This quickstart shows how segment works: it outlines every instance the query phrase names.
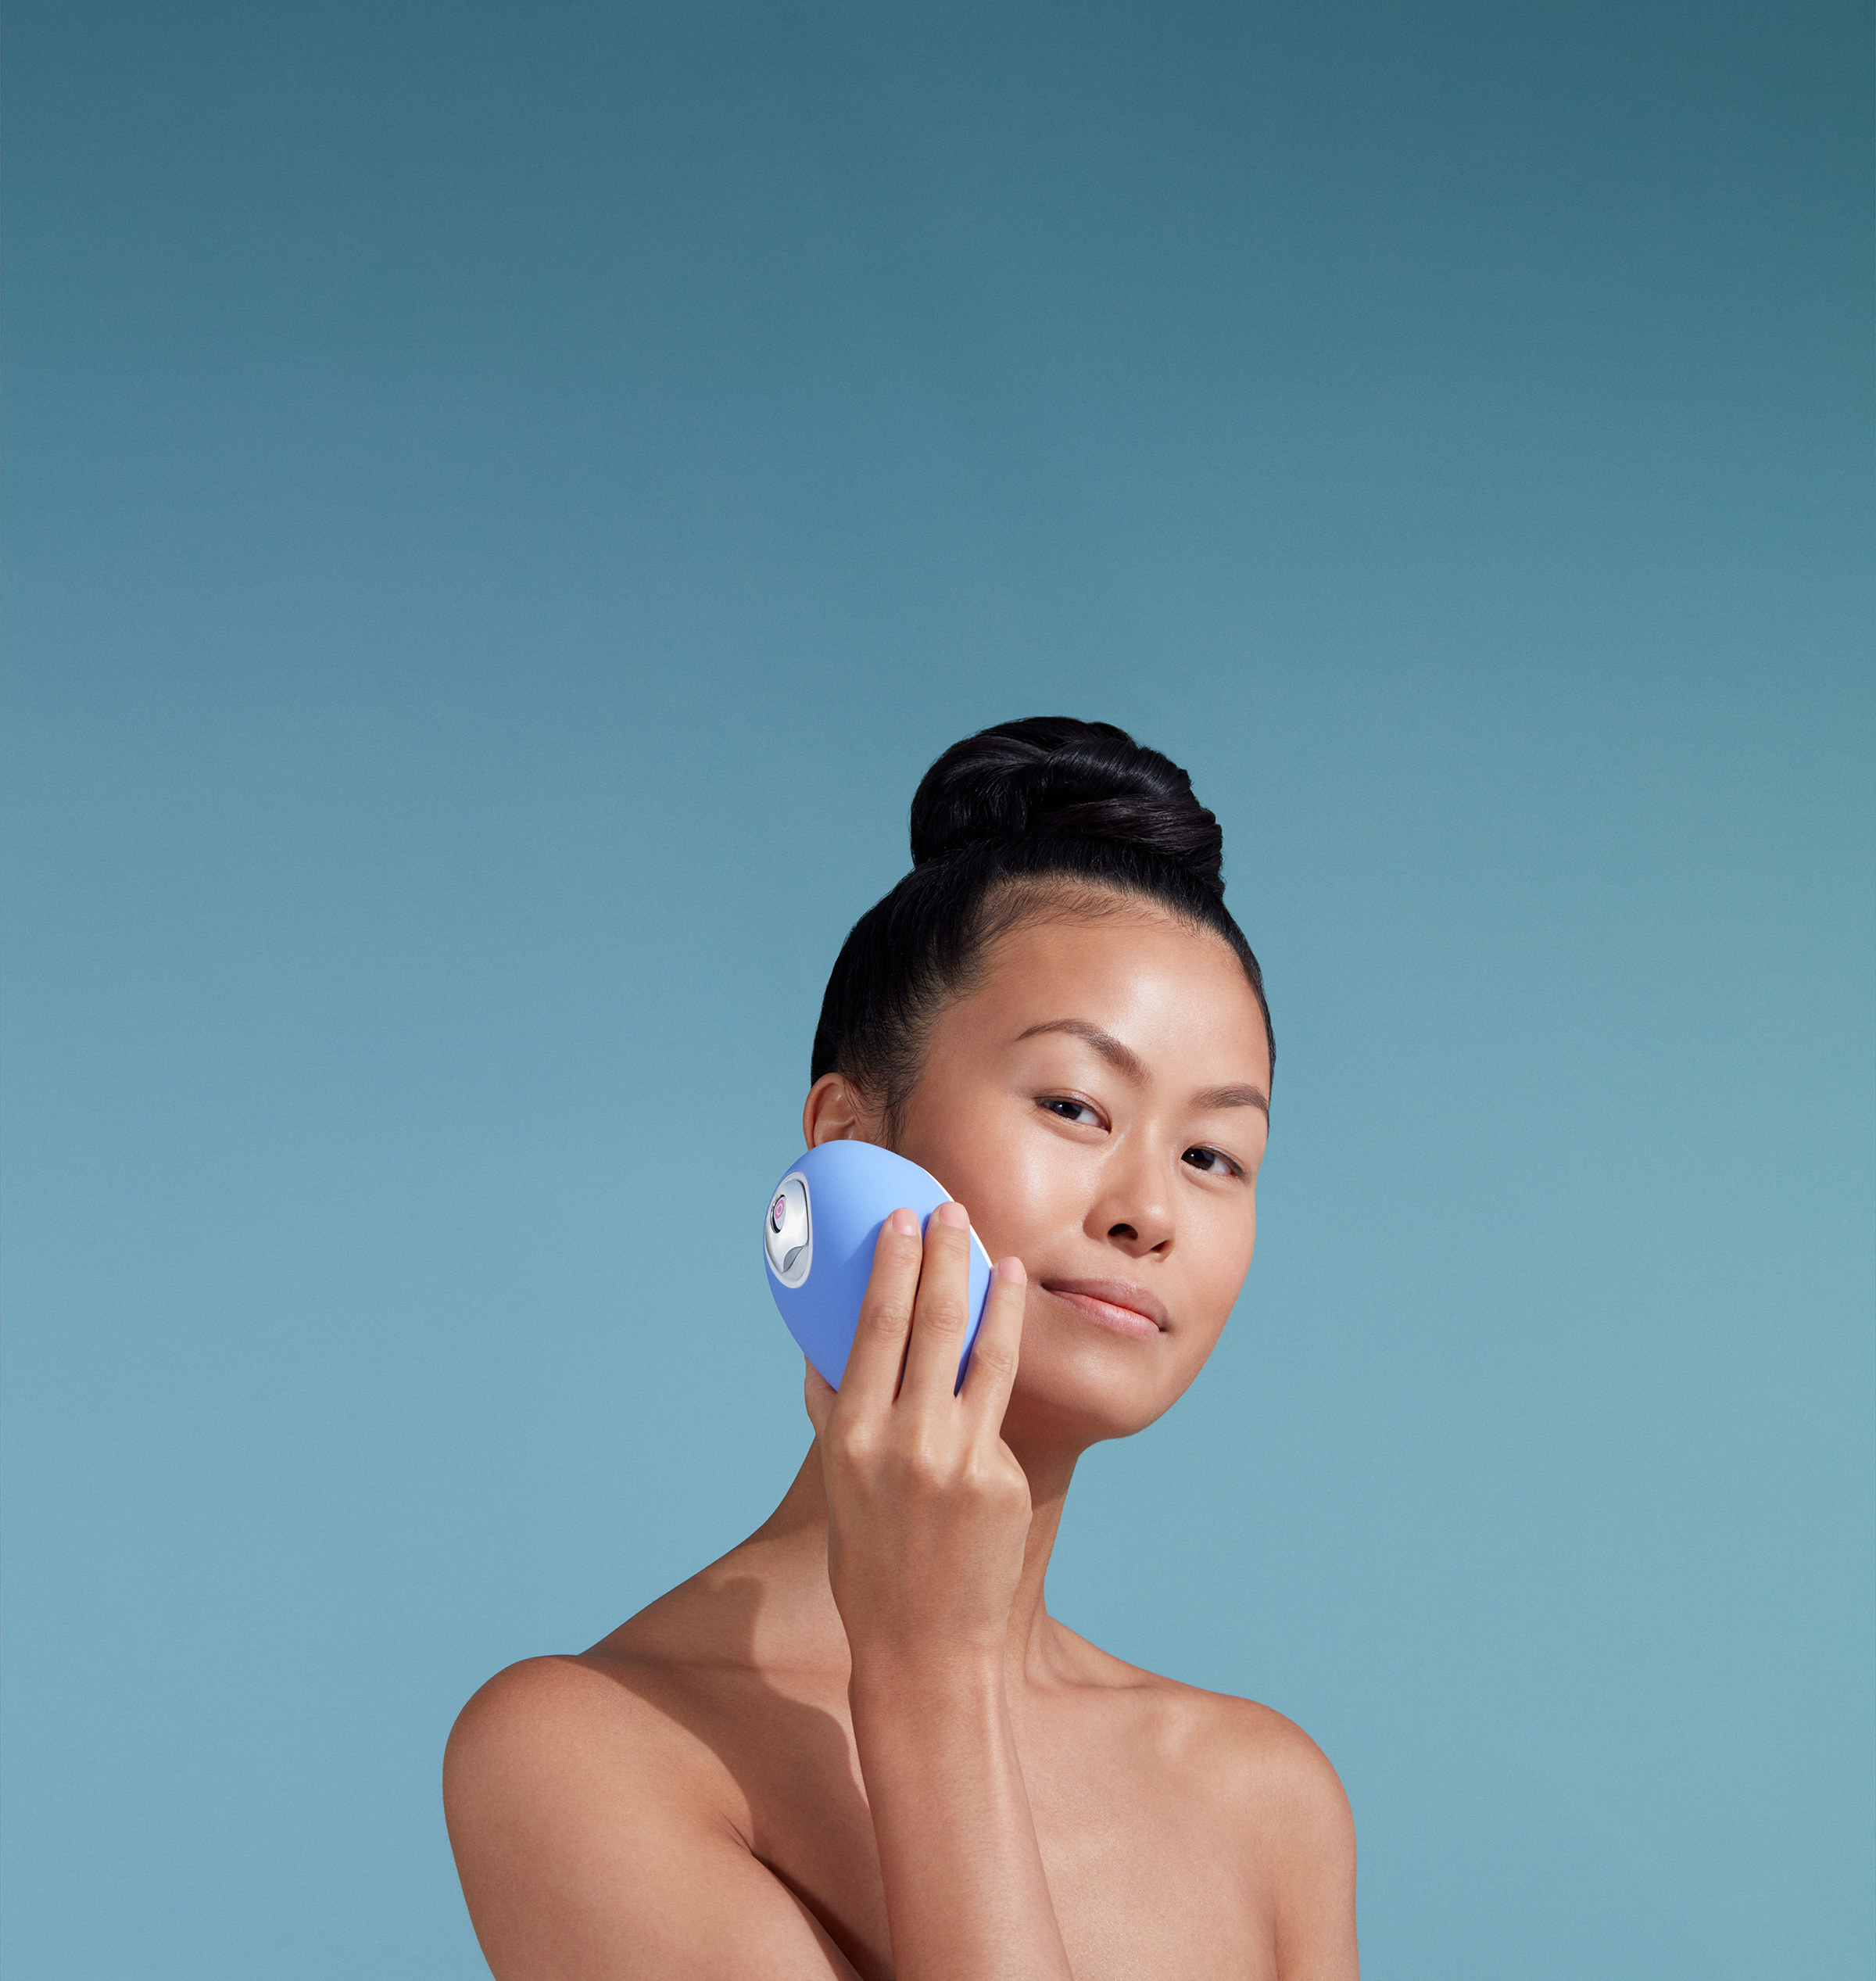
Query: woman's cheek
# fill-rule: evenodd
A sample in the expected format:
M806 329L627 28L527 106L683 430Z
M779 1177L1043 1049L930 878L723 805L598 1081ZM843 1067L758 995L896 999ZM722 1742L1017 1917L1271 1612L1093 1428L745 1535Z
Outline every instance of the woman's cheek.
M1039 1234L1035 1214L1041 1179L1025 1138L1006 1121L965 1122L958 1131L928 1138L908 1137L899 1152L933 1174L969 1213L974 1230L993 1260L1022 1251Z
M1255 1235L1255 1213L1254 1199L1247 1214L1236 1215L1211 1234L1212 1270L1207 1273L1205 1295L1208 1306L1216 1316L1215 1334L1221 1334L1246 1280L1254 1254Z
M970 1165L968 1188L950 1186L971 1212L974 1228L993 1260L1013 1254L1022 1256L1048 1230L1047 1204L1049 1178L1045 1166L1004 1143L986 1159Z

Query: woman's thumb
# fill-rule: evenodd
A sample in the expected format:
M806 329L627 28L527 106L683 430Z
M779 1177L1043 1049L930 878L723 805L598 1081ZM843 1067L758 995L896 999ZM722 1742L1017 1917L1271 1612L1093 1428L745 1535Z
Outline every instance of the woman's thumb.
M818 1437L822 1432L834 1406L838 1392L804 1357L804 1401L807 1415Z

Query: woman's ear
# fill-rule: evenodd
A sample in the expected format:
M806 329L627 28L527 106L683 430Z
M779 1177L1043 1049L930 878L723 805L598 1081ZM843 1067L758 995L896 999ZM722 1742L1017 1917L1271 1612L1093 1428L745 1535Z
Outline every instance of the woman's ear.
M836 1139L874 1140L872 1112L865 1105L861 1094L843 1075L832 1072L822 1076L811 1087L805 1102L802 1120L804 1140L810 1148Z

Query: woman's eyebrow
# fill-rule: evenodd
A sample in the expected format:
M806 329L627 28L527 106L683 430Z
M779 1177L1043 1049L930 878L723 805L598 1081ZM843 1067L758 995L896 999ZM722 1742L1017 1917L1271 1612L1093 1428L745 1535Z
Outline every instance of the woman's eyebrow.
M1137 1084L1146 1079L1146 1067L1138 1056L1115 1037L1090 1023L1070 1018L1036 1023L1018 1035L1017 1042L1044 1033L1063 1033L1078 1037L1087 1042L1130 1081Z
M1147 1077L1147 1069L1137 1055L1112 1035L1089 1022L1064 1018L1033 1025L1019 1035L1017 1042L1043 1033L1062 1033L1083 1039L1132 1083L1139 1084ZM1249 1106L1269 1114L1268 1096L1254 1084L1221 1086L1201 1091L1194 1097L1194 1105L1203 1111Z
M1221 1087L1202 1091L1194 1097L1194 1105L1201 1111L1247 1106L1256 1108L1269 1116L1268 1098L1261 1089L1251 1085Z

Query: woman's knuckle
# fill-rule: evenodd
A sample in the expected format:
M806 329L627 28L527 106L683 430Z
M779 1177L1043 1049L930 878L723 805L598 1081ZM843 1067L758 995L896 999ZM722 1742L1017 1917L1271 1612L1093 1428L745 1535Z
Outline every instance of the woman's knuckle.
M956 1460L944 1441L933 1436L922 1436L908 1448L905 1477L920 1497L928 1500L943 1497L954 1488L957 1474Z
M905 1324L904 1310L901 1303L889 1299L873 1299L866 1302L862 1309L861 1324L869 1333L878 1336L890 1337L902 1331Z
M1001 1376L1013 1373L1017 1362L1016 1354L1010 1346L999 1341L984 1342L980 1338L972 1351L972 1361L993 1375Z
M944 1337L955 1336L961 1332L965 1324L965 1313L963 1307L949 1300L940 1299L929 1302L919 1315L919 1326L927 1332Z
M974 1450L967 1463L967 1472L972 1492L988 1503L1001 1503L1018 1499L1028 1500L1027 1481L1019 1469L1004 1462L1000 1454Z
M832 1441L834 1449L840 1459L851 1469L863 1469L872 1462L875 1440L871 1427L861 1421L850 1421L835 1428Z

